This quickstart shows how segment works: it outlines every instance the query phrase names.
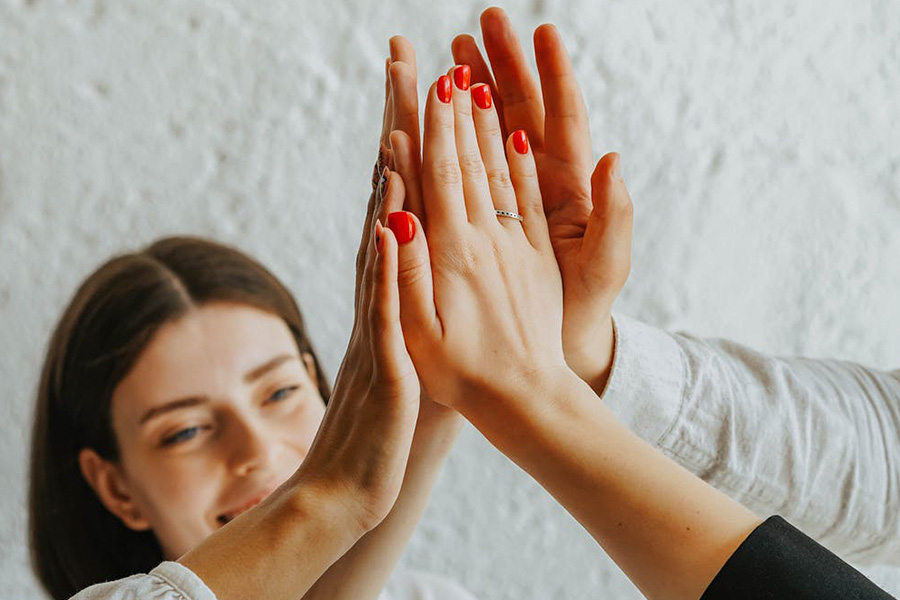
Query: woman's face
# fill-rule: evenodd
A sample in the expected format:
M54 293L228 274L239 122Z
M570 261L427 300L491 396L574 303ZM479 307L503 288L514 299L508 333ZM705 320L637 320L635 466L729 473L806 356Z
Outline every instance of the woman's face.
M215 303L204 306L161 328L128 374L114 390L111 409L113 428L121 450L118 465L82 455L82 469L107 507L133 529L153 529L167 559L178 558L240 512L259 502L293 474L307 453L324 413L324 403L318 391L311 356L301 356L289 329L281 318L249 306L229 303Z

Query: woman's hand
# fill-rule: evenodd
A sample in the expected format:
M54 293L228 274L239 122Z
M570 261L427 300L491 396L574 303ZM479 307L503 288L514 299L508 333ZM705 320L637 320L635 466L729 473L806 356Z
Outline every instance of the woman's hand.
M400 490L415 426L420 388L416 373L405 347L400 328L397 283L397 241L376 219L365 254L359 285L356 317L347 351L338 374L323 422L308 454L295 478L304 485L348 492L351 513L360 516L363 533L374 527L388 514ZM403 204L403 181L395 174L387 173L375 206Z
M490 8L482 14L481 21L484 43L493 71L493 77L473 38L467 35L458 36L451 46L456 63L472 65L472 82L483 82L491 86L503 123L508 130L523 129L527 132L534 154L551 239L561 273L564 293L563 345L568 365L599 394L605 386L613 355L612 306L629 275L633 216L631 200L620 173L619 156L613 152L603 156L593 169L588 117L569 58L559 34L552 25L542 25L534 33L535 56L540 76L540 87L533 76L509 19L502 9Z
M524 132L515 132L504 144L497 115L486 87L468 90L468 67L458 67L431 87L426 105L422 180L426 225L409 212L392 212L387 221L401 245L399 258L401 317L406 342L421 379L432 398L471 417L485 398L506 399L519 398L535 378L568 370L561 350L562 294L559 272L549 239L533 157ZM495 210L520 213L524 221L495 215Z

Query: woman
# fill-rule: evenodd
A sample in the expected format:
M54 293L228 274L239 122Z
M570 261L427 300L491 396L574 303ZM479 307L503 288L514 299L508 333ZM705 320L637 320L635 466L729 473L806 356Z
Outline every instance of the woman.
M900 371L887 372L848 362L768 356L727 340L707 340L684 334L672 334L616 314L614 332L612 308L629 272L632 222L631 210L606 210L611 206L630 206L624 184L607 186L607 178L619 157L605 155L592 173L592 153L587 112L562 40L552 26L541 26L534 32L534 46L540 81L534 77L510 20L501 8L488 8L481 16L482 35L490 69L471 36L459 35L452 42L455 62L471 66L471 81L489 84L504 132L523 128L532 142L551 239L560 268L564 290L563 345L567 362L631 430L699 477L760 514L778 512L841 556L860 564L900 564L900 510L884 510L900 504Z
M417 275L399 286L401 324L409 353L430 397L459 411L494 445L542 484L591 534L648 598L663 600L738 598L891 598L885 592L777 516L765 521L689 473L623 427L599 401L591 387L569 367L564 349L564 280L551 236L535 160L524 131L515 131L504 143L499 119L486 84L470 91L470 68L463 64L431 86L425 108L422 175L425 224L409 212L388 215L400 243L399 270ZM600 205L604 210L630 212L630 201Z
M332 392L309 340L298 307L286 288L262 266L234 249L199 239L171 238L107 262L84 282L64 313L51 340L41 380L33 437L30 498L32 551L37 575L53 598L67 598L92 584L148 572L168 560L148 585L166 588L165 579L209 591L195 576L171 562L184 555L220 598L237 596L287 566L275 560L249 561L234 580L235 546L246 552L255 535L259 549L278 548L270 513L300 508L313 514L299 530L318 537L328 531L329 543L302 544L296 529L285 543L298 554L288 561L293 578L280 576L284 597L373 598L379 594L427 502L430 489L462 422L454 412L419 397L419 387L396 328L387 327L377 296L385 287L383 261L376 261L371 235L374 218L403 204L403 181L386 171L372 196L360 248L355 322L349 347ZM458 586L434 577L399 575L390 584L394 597L470 598ZM387 102L384 136L400 123ZM294 566L305 553L305 569ZM383 336L394 331L393 345Z

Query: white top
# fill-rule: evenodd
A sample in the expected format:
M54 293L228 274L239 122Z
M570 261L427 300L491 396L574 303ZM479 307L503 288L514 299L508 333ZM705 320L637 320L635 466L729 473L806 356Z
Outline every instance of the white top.
M847 362L793 358L773 358L725 340L703 340L684 334L671 334L617 314L615 318L616 347L610 379L602 398L627 426L672 459L761 516L779 514L843 558L856 564L900 564L900 370L884 372Z
M165 561L155 568L148 574L141 574L111 582L97 584L82 590L70 600L216 600L216 596L194 572L177 562ZM475 600L475 598L458 585L447 579L434 575L412 571L401 571L397 570L391 578L378 600Z

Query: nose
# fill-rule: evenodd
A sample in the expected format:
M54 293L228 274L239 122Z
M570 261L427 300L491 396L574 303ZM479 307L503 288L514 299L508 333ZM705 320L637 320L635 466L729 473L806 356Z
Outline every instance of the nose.
M228 428L227 445L228 449L230 470L237 475L244 475L255 470L271 471L274 467L278 451L278 438L267 430L264 423L242 415L235 415L230 421Z

